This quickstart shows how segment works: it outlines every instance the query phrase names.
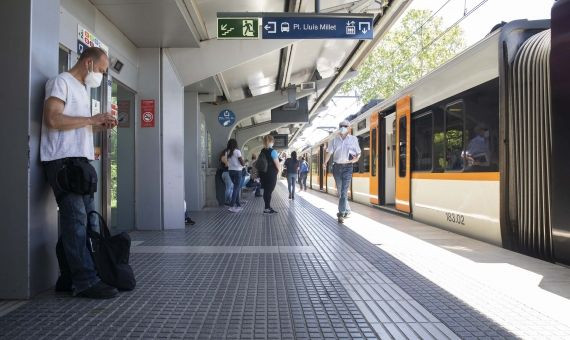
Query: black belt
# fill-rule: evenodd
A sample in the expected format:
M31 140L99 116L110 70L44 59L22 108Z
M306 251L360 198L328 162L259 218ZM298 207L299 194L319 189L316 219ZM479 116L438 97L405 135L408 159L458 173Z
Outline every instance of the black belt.
M335 165L344 166L352 166L353 163L334 163L333 166Z

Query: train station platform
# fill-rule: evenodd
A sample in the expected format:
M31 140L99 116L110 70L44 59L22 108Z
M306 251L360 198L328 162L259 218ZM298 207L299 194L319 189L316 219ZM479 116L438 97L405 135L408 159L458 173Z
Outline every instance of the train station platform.
M353 204L353 216L341 225L336 222L335 197L312 191L299 193L295 201L288 201L285 185L278 185L273 197L274 207L280 213L270 216L262 214L263 199L249 196L242 212L235 215L224 209L203 210L192 215L198 223L183 230L132 232L133 245L131 261L138 280L138 287L112 300L96 301L47 292L27 302L9 302L0 307L0 339L101 338L160 338L327 339L348 338L417 339L525 338L560 339L570 337L570 269L531 258L369 207Z

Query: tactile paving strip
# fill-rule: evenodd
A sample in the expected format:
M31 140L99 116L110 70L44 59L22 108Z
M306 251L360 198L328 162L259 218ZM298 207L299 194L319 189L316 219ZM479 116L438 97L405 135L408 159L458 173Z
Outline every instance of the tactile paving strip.
M233 214L225 210L220 211L215 214L208 214L206 218L201 219L194 217L198 222L195 226L182 230L172 230L161 232L132 232L131 236L133 240L145 241L140 245L149 246L277 246L308 246L312 245L304 230L295 226L289 219L294 218L285 213L277 216L267 216L255 212L263 207L257 207L263 199L254 197L250 194L247 199L252 199L252 203L246 203L244 212L239 214Z
M443 289L416 272L397 259L369 242L332 218L325 219L320 216L323 212L305 200L300 200L297 209L301 208L307 211L297 215L306 221L302 222L308 230L313 229L312 234L319 237L313 237L316 249L320 247L329 248L328 252L332 254L338 253L334 248L330 248L331 239L340 239L353 249L375 268L404 292L411 297L462 339L488 338L507 339L517 338L501 326ZM421 338L417 331L414 336ZM317 230L317 221L321 222ZM411 334L403 334L409 338ZM393 332L389 333L394 336ZM381 282L373 282L377 284Z
M182 231L152 232L134 232L132 237L143 250L132 257L139 284L134 292L122 293L118 299L107 301L94 301L49 293L30 302L0 319L0 337L5 338L207 338L288 339L341 338L448 339L465 338L513 338L510 333L385 252L371 244L305 200L287 201L285 188L279 184L272 204L281 213L271 216L262 214L262 200L251 198L243 212L236 215L223 210L195 217L199 223ZM179 253L156 253L162 247L191 247ZM289 247L290 253L277 252L276 248ZM153 249L153 253L144 253L144 246Z
M126 292L114 300L96 301L51 294L38 298L0 319L0 336L7 339L80 338L106 339L115 338L246 338L269 339L376 338L375 332L319 254L195 254L190 255L158 254L135 254L132 262L138 277L139 285L134 292Z

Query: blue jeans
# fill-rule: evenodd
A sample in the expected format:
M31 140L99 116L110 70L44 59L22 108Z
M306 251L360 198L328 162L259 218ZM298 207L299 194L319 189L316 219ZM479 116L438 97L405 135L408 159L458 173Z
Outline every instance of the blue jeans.
M293 173L289 174L288 172L287 177L288 186L289 196L294 195L295 191L296 182L298 177L296 173Z
M63 163L59 160L44 163L44 167L48 181L53 189L59 208L61 235L62 244L71 273L74 294L83 291L100 282L90 253L87 247L87 214L94 209L94 198L89 195L81 195L73 193L67 193L62 190L57 181L57 173ZM98 219L96 215L91 215L91 224L98 231Z
M350 209L348 201L348 189L350 185L352 177L353 164L334 164L333 169L333 174L335 181L337 189L337 193L339 197L338 212L341 214L345 214L350 212Z
M229 171L224 171L222 174L222 179L225 185L225 203L229 205L232 199L233 187L232 181L229 174Z
M300 187L300 190L305 190L307 189L307 185L306 184L308 172L304 172L300 173L299 183Z
M234 207L234 205L238 207L240 206L239 199L239 194L241 190L241 186L240 185L242 177L242 171L230 170L229 173L231 179L233 184L233 188L232 197L230 202L230 206Z

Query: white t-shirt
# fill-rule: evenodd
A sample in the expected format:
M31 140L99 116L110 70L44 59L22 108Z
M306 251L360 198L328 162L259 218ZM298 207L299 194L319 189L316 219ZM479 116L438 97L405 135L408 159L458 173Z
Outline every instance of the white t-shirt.
M49 161L69 157L85 157L90 160L94 160L94 153L93 132L91 126L65 131L48 128L44 122L42 122L40 157L41 161ZM59 98L65 102L63 113L64 115L76 117L87 117L91 116L90 97L86 87L68 72L65 72L51 79L46 83L45 94L45 100L51 97Z
M327 148L327 152L333 154L333 162L339 164L345 164L350 162L350 156L355 156L362 153L361 151L357 137L351 135L347 135L344 139L339 134L334 138L332 139Z
M243 167L239 161L239 158L242 157L241 151L239 149L235 149L231 157L227 157L230 151L226 151L226 155L228 162L228 167L231 172L231 170L238 171L242 171Z

